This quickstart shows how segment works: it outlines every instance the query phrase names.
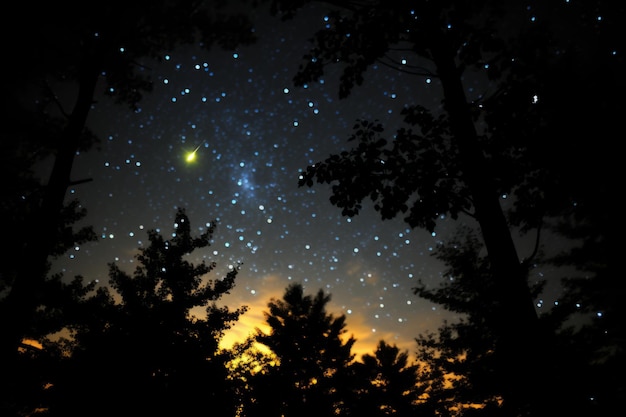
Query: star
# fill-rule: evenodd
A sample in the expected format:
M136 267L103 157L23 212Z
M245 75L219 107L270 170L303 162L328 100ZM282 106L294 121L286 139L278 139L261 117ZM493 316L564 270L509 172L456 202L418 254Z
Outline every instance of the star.
M192 152L187 153L186 158L185 158L187 163L193 163L197 158L197 152L202 145L204 143L202 143L196 147Z

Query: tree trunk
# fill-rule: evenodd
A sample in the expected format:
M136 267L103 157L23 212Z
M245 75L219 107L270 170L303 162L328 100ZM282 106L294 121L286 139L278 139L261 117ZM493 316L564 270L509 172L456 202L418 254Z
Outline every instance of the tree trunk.
M18 272L10 291L3 303L0 313L0 364L12 363L23 338L27 335L36 309L40 300L49 266L48 259L58 241L61 214L75 156L79 148L81 137L93 99L99 72L90 60L86 59L82 68L77 98L63 135L38 213L26 227L27 242L18 261Z
M476 216L487 251L493 275L495 290L493 294L486 294L486 302L493 304L495 313L491 320L497 335L502 367L498 375L502 379L505 396L505 408L516 414L538 394L533 388L537 377L539 324L527 280L527 273L520 263L510 230L500 203L486 159L481 149L462 83L461 74L455 63L455 54L446 42L445 35L435 28L431 52L443 88L446 109L450 119L451 132L459 147L464 178L472 194Z

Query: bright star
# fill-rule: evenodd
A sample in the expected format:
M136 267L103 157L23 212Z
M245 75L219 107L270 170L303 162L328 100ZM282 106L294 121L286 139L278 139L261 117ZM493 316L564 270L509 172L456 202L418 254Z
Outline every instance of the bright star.
M186 162L188 163L193 163L191 162L195 161L197 152L202 145L204 143L202 143L196 147L192 152L187 153L186 158Z

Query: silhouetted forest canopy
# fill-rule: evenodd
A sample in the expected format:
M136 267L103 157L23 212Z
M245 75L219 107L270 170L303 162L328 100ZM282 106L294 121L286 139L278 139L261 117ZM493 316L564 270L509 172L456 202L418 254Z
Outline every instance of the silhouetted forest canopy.
M618 193L617 154L626 93L624 4L602 0L573 0L566 2L501 1L263 1L257 2L187 1L108 2L91 9L73 3L13 4L13 15L24 17L19 27L3 31L12 64L3 67L1 156L2 208L6 228L0 272L0 416L214 415L219 416L587 416L612 415L623 406L626 337L623 324L625 287L614 266L619 246L614 203ZM441 216L467 219L453 239L437 247L433 255L445 265L443 285L435 288L419 281L413 293L459 315L460 319L425 334L415 334L415 352L405 351L382 339L373 351L357 358L347 316L329 311L330 293L296 282L286 287L281 298L267 300L264 327L228 349L219 344L249 307L228 303L240 269L211 262L191 263L189 254L210 246L220 222L189 218L185 207L177 207L161 231L148 230L146 244L138 249L134 271L110 263L108 284L100 285L87 276L68 277L50 272L52 262L77 244L97 240L86 208L66 194L70 185L90 186L90 179L71 179L71 169L77 152L97 152L98 139L86 124L95 96L110 95L122 112L133 111L152 88L151 71L139 64L144 59L159 60L163 52L184 44L229 50L256 42L252 10L267 8L285 21L311 7L329 8L327 26L309 35L311 47L291 80L296 88L320 80L330 68L339 69L338 97L346 98L366 82L371 65L388 65L441 83L441 101L437 109L406 102L400 126L386 126L376 120L355 120L353 132L343 132L347 148L303 168L293 187L327 187L331 192L330 203L349 218L374 209L383 221L401 217L409 227L435 231ZM560 302L540 315L535 307L547 283L529 278L530 272L543 266L563 271ZM466 96L462 80L478 71L488 80L489 90L473 101ZM518 234L537 240L533 253L523 259L515 245ZM429 64L424 67L401 67L397 51L407 51ZM50 176L40 181L33 171L41 161L51 161ZM570 243L557 253L545 246L545 235ZM55 90L70 85L72 103L61 102ZM193 222L208 225L195 237Z

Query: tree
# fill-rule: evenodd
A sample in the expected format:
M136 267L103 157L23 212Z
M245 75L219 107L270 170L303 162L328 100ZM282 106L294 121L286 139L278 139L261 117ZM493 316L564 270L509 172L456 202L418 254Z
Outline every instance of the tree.
M219 343L225 332L246 308L231 309L216 303L234 287L238 268L231 269L225 277L207 281L206 276L216 268L215 263L193 265L186 257L194 251L209 246L215 225L211 224L199 237L193 237L189 220L183 209L178 209L175 220L174 237L168 240L155 231L148 231L149 245L140 249L137 259L140 264L131 276L114 264L110 265L110 291L105 287L100 288L100 299L105 301L96 308L84 311L84 320L74 326L70 355L64 362L52 388L55 401L50 408L51 415L109 415L113 414L136 415L196 415L210 411L220 415L235 415L236 403L232 385L228 377L227 363L232 359L230 352L219 349ZM204 316L196 316L198 307L206 309Z
M159 60L161 51L183 44L197 43L207 48L217 45L224 48L252 42L254 38L249 20L243 15L224 9L221 1L135 2L121 2L113 1L100 6L97 10L78 6L72 2L38 4L35 8L22 4L12 5L12 13L29 18L11 27L4 37L20 40L11 43L6 52L12 59L12 65L3 67L3 78L12 82L3 84L3 96L13 98L8 108L23 108L30 117L3 120L6 127L23 120L34 121L35 130L24 124L24 130L7 128L7 141L27 140L33 143L41 143L34 134L45 134L54 162L48 181L38 194L32 193L28 202L31 215L17 226L25 237L11 268L7 268L13 275L2 279L8 284L0 313L0 331L3 335L0 345L0 358L3 368L10 365L40 303L39 295L45 280L48 259L59 241L66 190L72 184L83 180L71 181L71 171L76 151L89 149L89 135L85 128L88 115L97 97L108 96L135 109L143 94L151 90L151 80L146 66L152 60ZM69 102L72 111L66 111Z
M542 393L530 387L525 391L527 398L523 408L529 416L550 411L575 416L601 415L617 405L624 390L624 384L618 375L624 364L624 351L618 346L624 339L623 330L613 321L620 316L621 304L617 302L620 292L606 266L606 253L593 251L586 253L575 247L572 251L558 254L556 260L540 253L538 263L581 262L581 270L588 273L587 279L566 279L567 289L554 306L540 316L540 324L546 333L555 335L548 341L538 341L540 355L550 359L542 362L540 377L551 382ZM444 281L441 286L433 288L421 283L415 290L418 295L462 315L462 319L454 323L444 323L435 334L419 335L418 340L418 359L427 365L428 372L422 382L427 386L428 397L426 403L429 409L456 410L455 414L469 416L479 413L483 415L503 415L507 410L500 406L501 392L498 379L493 377L502 366L501 361L506 360L496 348L497 335L492 332L490 305L483 303L482 295L490 291L489 264L483 253L483 245L471 229L461 229L457 237L438 247L434 255L449 267L443 272ZM532 287L533 294L540 294L545 283L540 281ZM588 244L595 246L600 241L592 240Z
M420 400L419 381L419 366L415 364L409 364L408 352L401 352L397 346L388 344L381 339L373 355L367 353L361 357L361 362L356 362L352 365L354 372L354 383L357 396L350 405L351 414L356 416L367 415L372 417L385 416L412 416L418 414L418 404Z
M333 2L336 9L328 13L328 26L315 34L311 49L293 80L298 86L319 79L328 65L343 64L339 97L345 97L364 80L366 69L376 63L438 79L442 92L443 114L409 103L403 112L405 124L387 139L382 125L371 121L358 121L350 138L355 147L306 168L298 184L312 186L315 182L332 184L331 202L349 216L358 215L363 200L371 200L383 220L403 214L409 226L434 229L437 217L469 214L477 221L488 255L490 274L489 293L482 294L482 302L492 307L490 322L502 359L497 376L504 399L512 414L523 412L530 380L540 370L541 357L534 340L550 340L539 325L524 262L520 262L509 226L520 226L523 231L541 227L551 215L555 217L572 210L572 201L576 201L579 216L598 200L607 201L606 186L594 187L612 177L612 171L603 164L598 173L580 175L580 166L588 163L583 152L571 144L570 133L584 125L583 131L604 145L594 145L593 156L610 155L604 122L615 127L609 103L624 93L624 82L617 77L624 64L611 53L611 37L621 30L617 19L625 10L602 1L584 2L579 6L539 6L529 9L522 2L460 1L428 2ZM592 111L592 123L586 123L577 100L572 100L572 76L590 77L584 69L599 62L607 79L594 78L590 88L582 88L583 97L596 98L602 111ZM488 80L484 88L491 93L470 101L462 83L473 71ZM290 17L304 2L275 2L276 9ZM516 208L508 219L499 202L502 195L512 195ZM613 13L605 26L589 15L596 9ZM432 64L419 67L400 64L402 58L415 56ZM575 125L565 126L568 112L581 116ZM599 97L597 92L617 89L613 98Z
M257 329L256 341L268 347L275 357L276 365L268 367L257 373L250 382L251 390L251 400L248 408L244 407L244 416L303 416L342 415L345 399L344 395L345 385L348 375L348 366L354 357L350 351L356 339L350 337L345 339L345 316L336 317L326 312L326 306L330 299L330 295L325 295L321 289L314 296L304 295L302 284L291 284L286 289L282 299L268 302L269 312L265 313L267 323L270 327L269 334Z
M80 276L67 284L62 274L49 275L51 261L63 255L68 249L96 239L91 226L75 227L86 215L86 211L75 198L66 202L58 214L58 222L53 229L56 239L43 266L47 279L30 294L36 301L38 307L28 319L22 322L18 312L10 308L11 299L7 297L19 272L31 259L24 260L26 248L41 237L28 234L28 228L39 213L39 205L45 190L34 169L53 154L55 132L48 124L54 125L49 118L33 119L31 112L15 106L15 97L3 93L3 114L10 122L5 123L6 139L0 140L0 177L4 179L3 193L0 197L0 209L7 219L5 230L7 238L2 248L2 262L0 266L0 323L23 324L11 354L2 355L0 347L0 361L3 371L0 377L0 415L28 415L40 406L46 396L45 387L50 383L52 366L58 358L55 349L47 345L42 350L38 344L46 344L45 336L61 331L73 310L83 301L81 297L92 289L92 285L84 285ZM1 346L11 339L10 332L2 332ZM91 141L86 134L86 143Z
M3 369L3 379L8 382L3 386L0 397L0 414L4 416L18 416L33 415L49 408L51 400L52 387L58 380L58 375L64 372L62 365L69 350L67 344L57 339L58 335L67 329L69 323L89 322L93 324L102 318L99 313L103 312L109 300L102 291L94 293L97 284L93 281L86 284L80 275L67 284L60 273L46 280L43 290L45 303L37 311L33 321L32 327L20 347L10 366Z
M8 121L5 125L5 135L0 143L0 175L4 180L5 185L0 199L0 210L7 218L5 233L10 237L2 247L3 261L0 266L0 323L7 321L17 323L21 321L11 314L11 297L7 297L21 269L33 261L29 257L26 261L24 251L36 241L41 240L42 236L33 237L29 232L30 225L39 214L40 203L45 192L45 186L41 182L37 168L45 164L47 159L53 157L58 133L55 121L46 114L41 114L39 118L35 117L32 111L16 105L20 96L1 86L4 114ZM90 225L76 228L76 224L86 217L86 209L75 199L66 201L59 210L57 222L54 226L55 240L49 248L48 256L42 266L45 274L49 274L50 261L63 255L68 249L97 239ZM58 294L57 290L61 274L50 278L39 288L32 288L32 296L41 306L50 303ZM46 332L55 333L59 328L34 328L32 321L38 321L34 316L31 320L25 321L18 344L25 338L33 338ZM86 131L83 146L90 146L97 141ZM0 342L1 346L10 339L9 333L2 333L7 337ZM10 364L14 357L6 361Z
M626 334L620 318L624 316L624 307L622 301L626 295L624 286L615 268L617 257L616 248L605 232L611 229L609 218L601 207L584 210L593 212L576 222L571 216L565 217L559 225L563 234L583 243L569 251L563 251L548 260L552 265L569 267L568 274L563 281L565 290L558 302L545 316L545 320L558 330L556 344L559 353L556 357L561 380L566 382L568 415L599 415L609 413L618 406L626 391L626 384L621 376L626 364L626 352L624 345Z
M460 228L455 237L445 244L439 244L434 255L448 267L442 273L444 280L440 286L432 288L421 282L414 290L416 294L451 311L459 314L461 318L456 323L445 322L436 333L429 333L418 336L418 360L426 366L422 382L428 394L425 401L428 408L454 414L465 415L479 409L484 413L490 412L496 415L508 415L499 410L502 394L498 372L503 366L501 361L509 360L496 348L499 335L495 332L492 320L497 312L490 303L484 303L484 296L495 291L488 260L482 254L483 244L471 228ZM524 393L527 397L526 403L517 405L526 410L532 404L537 403L546 408L557 402L552 390L550 402L540 402L530 386ZM533 294L540 292L543 285L536 285L533 289Z

